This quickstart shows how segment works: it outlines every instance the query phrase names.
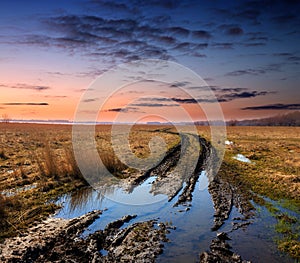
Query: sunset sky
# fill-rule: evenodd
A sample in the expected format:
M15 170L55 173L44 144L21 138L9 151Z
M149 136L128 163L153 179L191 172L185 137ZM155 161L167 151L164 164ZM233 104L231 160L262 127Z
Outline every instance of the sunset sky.
M169 0L129 1L71 0L51 1L11 0L0 2L0 115L7 114L13 119L73 120L76 109L84 92L100 74L120 64L141 59L162 59L176 62L196 72L214 92L221 106L226 119L244 119L265 117L300 109L299 94L300 66L300 2L291 0L285 1L193 1ZM174 93L173 87L177 85L187 90L206 88L203 83L196 87L184 80L180 82L166 84L162 89L172 101L165 101L162 91L159 98L137 98L128 109L122 110L125 101L130 101L133 90L142 96L156 84L149 82L134 83L130 90L120 92L110 99L99 115L99 120L111 121L121 110L124 115L133 115L137 112L148 114L160 114L164 111L170 114L177 114L175 108L185 107L196 121L204 117L193 108L207 103L212 108L216 102L202 99L200 94L192 100L182 94ZM186 119L178 117L178 122Z

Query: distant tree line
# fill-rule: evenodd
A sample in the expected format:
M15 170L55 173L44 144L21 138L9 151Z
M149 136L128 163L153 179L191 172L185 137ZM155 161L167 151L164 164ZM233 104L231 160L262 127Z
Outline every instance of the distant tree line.
M240 121L236 120L231 120L227 122L228 127L229 126L300 126L300 111L296 111L290 113L278 115L271 117L259 119L245 120Z
M9 123L11 120L8 114L4 113L6 114L2 114L2 119L1 117L0 122L7 123Z

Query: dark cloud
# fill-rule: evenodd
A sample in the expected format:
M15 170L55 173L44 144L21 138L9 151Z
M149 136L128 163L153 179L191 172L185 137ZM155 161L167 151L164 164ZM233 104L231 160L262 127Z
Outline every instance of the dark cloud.
M273 64L266 65L256 69L251 69L251 68L243 70L238 70L230 72L225 74L225 76L233 76L252 75L258 75L265 74L269 72L278 71L282 70L281 69L282 64L277 63L273 63Z
M287 52L283 52L281 53L273 53L274 56L285 57L293 56L295 54Z
M209 82L210 81L214 81L214 79L210 77L205 77L207 78L203 78L204 80Z
M238 70L230 72L224 75L229 76L234 76L251 75L258 75L267 73L264 71L266 70L258 69L248 69L244 70Z
M249 38L248 37L248 41L256 41L254 42L259 41L264 41L264 42L268 41L268 37L262 36L254 36Z
M188 85L189 84L191 83L187 81L183 81L181 82L175 82L170 85L170 87L183 87Z
M0 86L5 87L11 88L14 89L24 89L40 91L47 90L51 89L51 88L47 86L35 85L24 84L8 85L3 84L1 85Z
M253 47L262 46L266 46L266 43L264 42L256 42L254 43L244 43L243 46L248 47Z
M198 30L196 31L192 31L192 37L200 39L208 39L212 37L212 34L209 32L205 30Z
M300 56L297 55L297 52L294 53L290 52L284 52L280 53L274 53L272 54L276 57L283 57L281 58L285 59L286 63L295 64L299 64L300 60Z
M300 61L300 57L298 56L291 56L287 58L288 61L295 62L299 62Z
M119 61L127 61L148 58L172 59L169 50L174 48L178 51L201 57L205 56L196 52L199 49L207 48L208 43L197 43L197 39L207 38L211 37L210 33L204 30L193 31L194 42L182 42L182 38L187 39L191 32L189 29L179 26L167 27L162 26L163 23L157 24L148 20L153 18L149 17L134 19L129 18L115 19L109 19L100 16L82 15L61 15L51 17L41 20L43 24L48 30L47 34L34 34L12 37L8 40L4 40L6 44L12 43L22 45L33 45L50 48L52 47L68 50L72 56L73 53L85 55L103 60L108 63ZM161 15L160 20L165 19Z
M239 99L252 98L260 96L264 96L269 94L273 94L275 92L261 91L248 91L243 88L224 88L216 86L200 86L198 87L190 87L188 88L203 90L209 88L215 92L215 97L209 95L204 95L203 97L191 98L180 98L176 97L166 98L143 98L142 101L146 101L147 103L134 104L134 106L160 107L167 106L177 106L175 105L161 103L164 102L168 102L172 101L176 102L180 104L188 104L207 103L228 102Z
M69 96L63 95L46 95L43 97L48 98L66 98Z
M174 49L181 51L185 51L184 52L188 51L192 52L196 51L200 49L203 49L208 47L208 43L195 43L187 42L183 42L178 44L177 44Z
M244 92L238 93L234 93L222 95L222 96L218 98L221 99L224 101L230 101L236 99L250 98L259 96L263 96L268 94L271 92L261 91L262 92L256 91L246 91Z
M44 102L24 102L26 103L22 102L13 102L11 103L3 103L0 105L15 106L45 106L49 105L48 103Z
M89 98L91 99L86 99L81 102L83 102L87 103L92 102L94 102L98 100L98 98Z
M175 104L171 104L155 103L134 103L136 104L131 104L132 106L139 107L172 107L176 106L174 107L179 106ZM156 100L155 98L154 100ZM168 101L170 101L169 99Z
M136 107L125 107L123 108L112 108L105 111L109 112L140 112L138 108Z
M253 106L245 107L241 109L243 110L300 110L300 104L268 104L270 105Z
M172 98L172 100L174 100L176 102L183 104L192 104L197 103L197 100L193 98L188 98L184 99L180 98Z
M234 45L234 43L224 42L222 43L213 43L211 46L218 49L233 49Z
M168 29L167 27L167 32L172 35L174 36L186 38L189 36L190 32L191 31L187 29L182 27L169 27Z
M279 24L291 23L291 22L295 21L296 18L297 20L297 16L293 14L283 14L285 15L275 16L271 20Z
M231 27L233 28L229 28L226 30L226 34L232 36L238 36L243 35L244 32L242 28L238 27Z
M223 24L217 27L219 28L219 29L223 31L226 35L233 36L239 36L244 34L244 30L242 29L240 25L234 24Z

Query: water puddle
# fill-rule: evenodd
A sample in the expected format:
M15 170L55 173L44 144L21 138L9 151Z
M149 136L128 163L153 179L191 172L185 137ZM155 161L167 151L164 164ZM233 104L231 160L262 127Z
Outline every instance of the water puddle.
M169 203L166 195L159 195L159 199L155 196L149 193L151 185L155 178L150 178L144 182L141 186L136 187L132 193L124 192L121 188L104 195L112 198L104 197L101 193L91 188L86 188L81 190L74 194L65 195L56 202L63 206L54 217L65 218L74 218L96 209L105 210L98 220L97 220L83 233L83 237L100 229L104 229L108 223L118 219L127 214L135 214L138 216L122 227L125 227L132 223L155 219L162 222L167 222L172 225L176 226L176 230L172 230L168 237L173 242L165 243L164 253L158 257L158 262L181 262L184 260L188 262L196 261L200 252L208 249L211 239L216 235L210 229L213 224L213 212L214 214L213 204L209 193L207 189L208 181L205 173L203 170L195 187L193 195L192 207L183 206L173 207L176 202L180 192ZM116 198L114 195L122 195L125 200L132 203L132 199L139 198L149 201L150 196L152 196L152 202L145 205L131 205L115 202Z
M72 218L80 216L96 209L104 210L103 214L82 234L82 238L100 229L104 229L107 224L124 216L136 214L138 216L124 225L126 227L131 224L148 220L156 219L160 222L165 222L176 227L176 229L171 231L167 236L171 242L164 244L164 252L157 258L157 262L165 263L168 262L198 262L200 252L209 250L211 240L216 237L216 232L210 231L213 225L214 213L213 203L207 188L208 180L205 171L202 171L200 175L193 194L193 199L190 205L182 205L177 207L173 207L181 193L180 191L169 203L166 195L153 196L150 192L153 181L157 178L152 177L147 180L137 187L130 193L118 188L110 188L105 192L105 196L98 191L88 188L82 189L73 194L64 195L56 202L64 206L56 213L55 217L64 218ZM230 217L221 228L218 232L224 231L228 232L231 239L230 244L233 248L233 251L239 253L244 259L256 262L293 262L290 258L279 253L273 240L275 233L270 230L270 225L274 219L266 209L259 207L257 215L249 226L230 232L232 228L232 224L236 222L240 222L241 215L235 207L233 207ZM143 199L146 203L143 205L133 205L135 198ZM121 199L125 201L124 203L113 201ZM101 251L102 255L108 252Z
M242 154L238 154L232 158L242 162L247 163L252 163L251 160L246 157Z
M228 140L225 140L225 145L233 145L233 142Z

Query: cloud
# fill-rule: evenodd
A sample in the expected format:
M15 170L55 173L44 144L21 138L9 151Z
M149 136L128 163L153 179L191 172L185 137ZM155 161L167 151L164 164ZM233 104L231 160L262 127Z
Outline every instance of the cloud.
M242 28L240 27L232 27L230 28L229 28L226 30L226 34L232 36L238 36L243 35L244 32Z
M155 103L134 103L136 104L131 104L132 106L141 107L176 107L179 106L175 104L171 104ZM170 101L169 99L168 101Z
M265 70L257 69L248 69L244 70L238 70L230 72L225 74L227 76L234 76L251 75L255 75L264 74L266 73Z
M45 102L13 102L11 103L3 103L0 105L15 106L48 106L49 104Z
M236 99L250 98L260 96L262 96L273 93L274 92L260 91L243 91L245 92L236 93L226 94L219 97L219 99L222 99L224 101L230 101Z
M5 87L11 88L14 89L26 89L31 90L42 91L51 89L51 88L47 86L37 85L22 84L20 83L21 84L11 85L3 85L5 84L0 85L0 86Z
M273 53L274 56L285 57L293 56L295 54L288 52L282 52L280 53Z
M262 42L257 42L255 43L244 43L243 46L248 47L253 47L262 46L266 46L266 43Z
M123 108L112 108L105 111L110 112L127 112L125 113L130 112L142 112L138 109L140 108L134 107L125 107Z
M81 102L83 102L87 103L92 102L94 102L98 100L98 98L89 98L91 99L86 99Z
M69 96L63 95L46 95L43 97L48 98L66 98Z
M233 49L234 45L234 43L226 42L222 42L224 43L214 43L210 45L213 47L219 49Z
M225 76L233 76L231 77L246 75L258 75L265 74L269 72L276 71L280 71L282 64L276 63L272 63L274 64L269 64L258 68L256 69L250 69L252 68L242 70L238 70L230 72L225 74Z
M300 57L298 56L291 56L286 59L292 62L296 62L300 61Z
M185 81L181 81L183 82L175 82L170 85L170 87L182 87L186 86L191 82Z
M167 28L167 30L171 35L179 37L186 38L189 36L190 32L188 29L181 27L171 27Z
M285 14L283 15L271 17L273 18L271 20L279 24L283 24L288 23L295 21L296 18L297 20L297 16L292 14Z
M208 39L212 37L212 34L209 32L205 30L198 30L190 32L192 33L192 37L196 38L197 39Z
M241 109L243 110L300 110L300 104L268 104L270 105L253 106L245 107Z

